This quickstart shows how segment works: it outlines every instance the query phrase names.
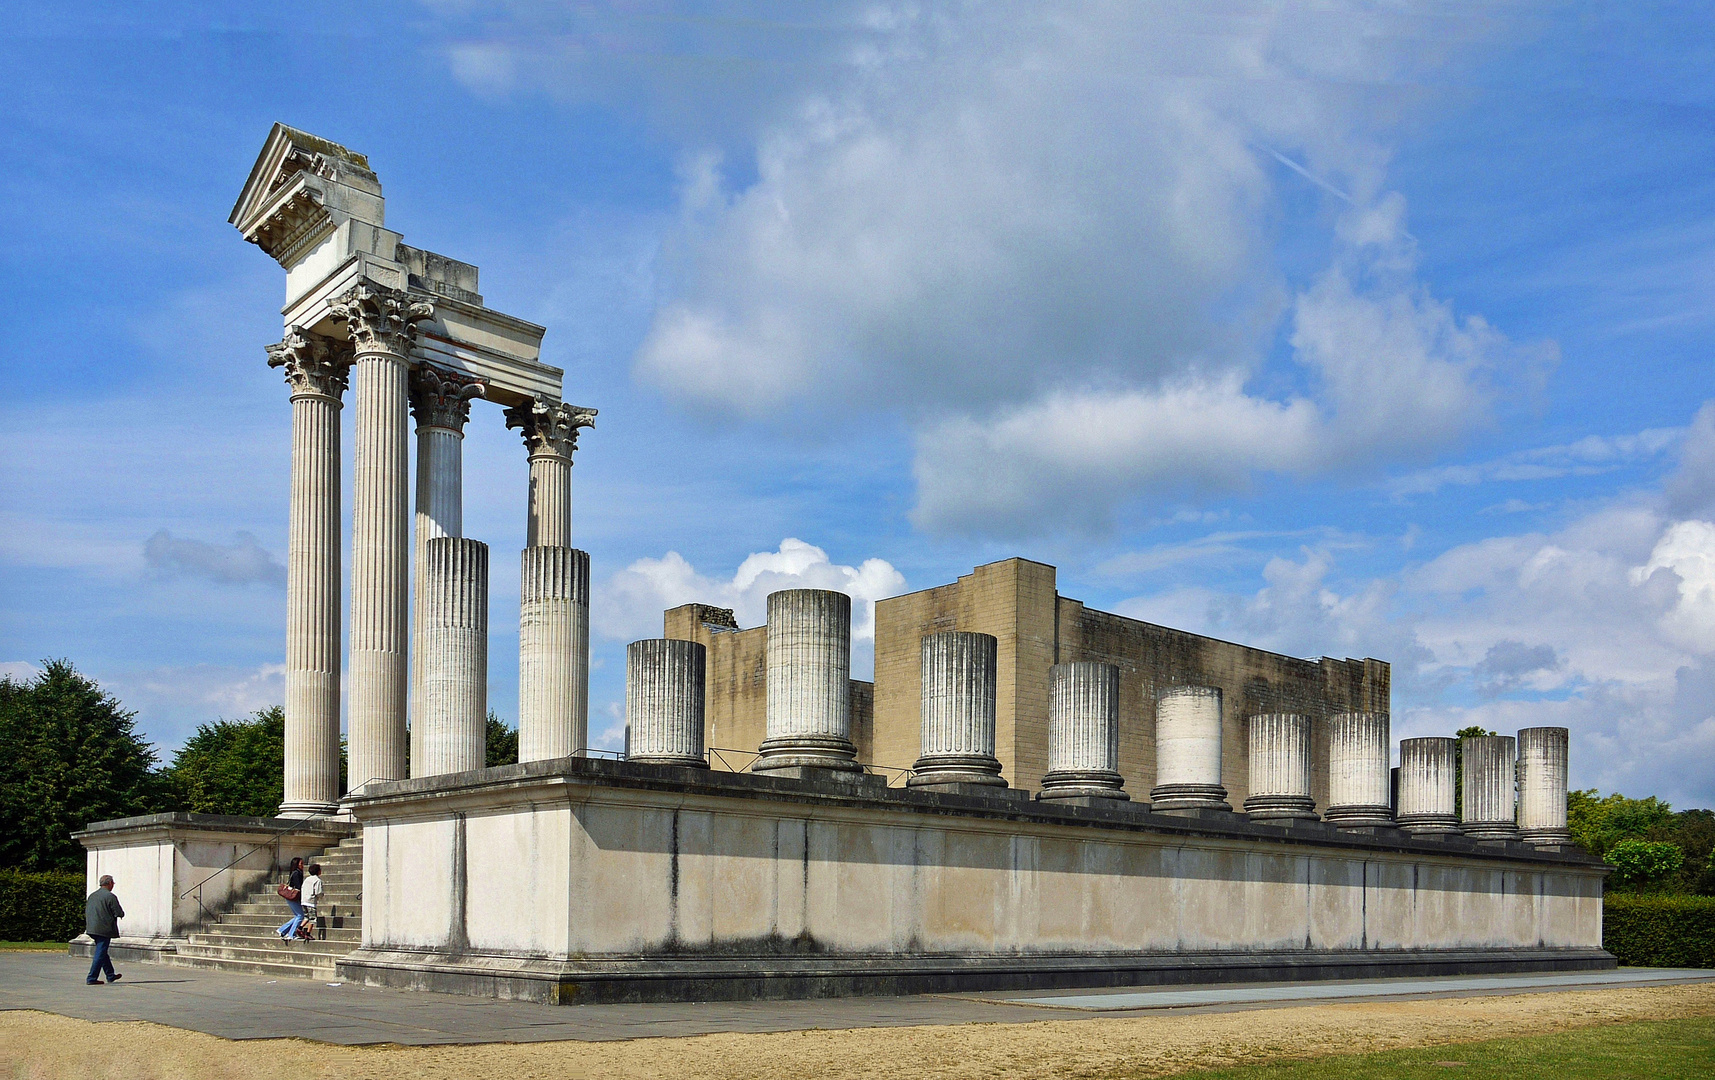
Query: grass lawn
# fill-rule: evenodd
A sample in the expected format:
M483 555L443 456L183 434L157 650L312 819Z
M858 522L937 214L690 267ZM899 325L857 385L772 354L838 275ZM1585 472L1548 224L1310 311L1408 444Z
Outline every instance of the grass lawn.
M1299 1061L1185 1074L1201 1080L1371 1080L1399 1080L1416 1077L1449 1076L1472 1078L1507 1078L1550 1077L1554 1080L1633 1078L1652 1080L1704 1080L1715 1075L1715 1018L1698 1018L1588 1027L1554 1034Z
M64 952L68 946L66 942L22 942L0 941L0 951L43 951Z

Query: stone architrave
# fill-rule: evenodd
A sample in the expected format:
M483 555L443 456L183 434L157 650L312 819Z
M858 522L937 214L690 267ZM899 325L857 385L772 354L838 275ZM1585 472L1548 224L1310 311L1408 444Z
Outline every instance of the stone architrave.
M1466 737L1461 740L1461 832L1476 840L1515 840L1519 838L1515 800L1516 766L1515 739L1504 736Z
M1412 833L1429 834L1457 833L1459 829L1455 800L1455 783L1458 741L1452 738L1426 737L1401 741L1396 820L1399 828Z
M484 388L479 380L423 364L413 370L410 377L411 411L417 423L414 550L413 557L412 655L423 656L425 567L427 541L438 537L462 537L462 445L472 399L482 396ZM418 763L424 761L422 739L422 666L413 664L409 714L411 719L410 774L423 776Z
M1562 727L1533 727L1518 731L1518 824L1521 840L1543 847L1571 844L1572 840L1567 824L1567 801L1569 742L1569 729Z
M1390 715L1380 712L1345 712L1329 717L1329 798L1323 819L1330 824L1345 828L1391 827L1395 824L1391 804L1390 747Z
M519 761L524 762L565 757L587 749L590 564L587 551L556 546L524 548L521 554L519 704Z
M509 408L505 412L507 428L519 428L527 449L530 473L527 524L527 547L569 547L571 543L571 471L579 429L593 427L598 410L552 401L539 396L532 401Z
M850 733L850 655L851 599L844 593L823 590L801 589L778 591L767 596L766 695L765 738L751 767L754 771L811 768L850 773L862 773Z
M704 746L706 647L699 643L684 640L646 639L627 645L626 704L627 760L708 769Z
M268 348L269 366L283 368L293 412L288 545L284 797L281 816L306 816L335 810L339 797L341 633L340 610L340 415L350 359L349 345L293 326L281 342Z
M438 537L427 540L424 588L419 600L423 610L423 650L417 659L422 672L422 765L413 764L413 773L422 777L484 768L486 745L488 601L489 550L486 544L466 538Z
M330 317L345 326L353 346L355 429L349 682L349 788L355 792L372 780L405 777L408 641L409 540L407 375L417 324L433 317L433 306L399 290L359 284L330 306Z
M1050 670L1048 770L1043 776L1037 800L1053 800L1084 797L1128 801L1118 769L1119 667L1095 661L1055 664Z
M1164 689L1158 697L1156 715L1157 781L1151 793L1151 806L1157 810L1208 809L1231 810L1221 778L1222 744L1222 693L1218 687L1185 685Z
M998 641L993 635L949 630L923 636L921 643L921 748L908 787L960 784L1006 787L996 752L996 676Z
M1311 718L1305 714L1254 714L1248 721L1249 751L1249 794L1243 804L1244 811L1254 820L1317 819L1310 784L1311 762Z

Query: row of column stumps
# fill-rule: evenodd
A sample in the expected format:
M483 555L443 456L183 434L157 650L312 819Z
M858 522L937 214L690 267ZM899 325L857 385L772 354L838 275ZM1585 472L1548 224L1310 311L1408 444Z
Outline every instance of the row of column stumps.
M470 667L478 653L486 661L487 547L446 546L447 573L435 570L434 541L462 539L462 440L471 398L484 395L480 381L411 360L419 325L436 315L428 297L361 283L330 304L329 317L347 333L344 341L289 325L281 342L268 347L269 365L283 369L293 408L287 588L286 742L282 815L300 816L333 811L339 801L341 651L340 590L340 414L347 385L354 389L355 424L349 657L344 668L349 700L349 770L353 791L372 780L417 776L482 767L481 737L486 717L486 674ZM571 548L570 467L579 428L592 426L597 411L540 398L506 410L507 426L523 428L531 474L520 622L520 760L564 756L583 749L587 733L588 555ZM473 645L470 626L446 623L471 604L476 589L482 597L483 642ZM409 414L417 416L415 528L409 501Z

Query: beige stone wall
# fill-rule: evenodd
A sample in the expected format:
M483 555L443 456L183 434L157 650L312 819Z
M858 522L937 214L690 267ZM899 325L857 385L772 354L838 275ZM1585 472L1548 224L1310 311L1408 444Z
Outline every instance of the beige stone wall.
M664 612L664 638L697 641L707 649L705 745L713 749L743 752L723 755L711 753L711 766L737 772L748 768L754 754L766 736L766 626L739 630L731 610L690 603ZM851 680L852 738L858 749L858 759L867 763L873 759L873 683Z

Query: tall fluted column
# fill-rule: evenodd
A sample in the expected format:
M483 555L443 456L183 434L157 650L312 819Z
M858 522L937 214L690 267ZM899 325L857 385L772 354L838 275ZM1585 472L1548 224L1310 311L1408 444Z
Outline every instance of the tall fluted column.
M1402 829L1413 833L1436 834L1457 833L1459 828L1455 804L1456 753L1458 741L1452 738L1427 737L1401 740L1397 810L1397 824Z
M998 640L992 635L954 631L925 635L921 641L921 750L907 786L920 787L947 784L970 784L1006 787L996 753L996 692Z
M339 798L340 688L340 414L350 352L344 344L291 327L281 343L268 347L269 366L283 367L293 411L288 544L284 796L279 812L283 816L305 816L335 809Z
M1198 809L1202 808L1231 810L1221 778L1222 746L1222 693L1218 687L1178 686L1164 690L1158 695L1156 719L1157 780L1150 797L1153 810Z
M1388 714L1377 712L1336 713L1329 719L1329 799L1323 818L1329 823L1344 828L1391 827L1394 823L1391 802L1390 751L1390 719Z
M767 597L766 692L766 736L752 770L759 771L798 768L816 768L847 772L862 772L850 734L850 652L851 600L844 592L802 589L777 591Z
M1518 734L1518 824L1521 840L1540 846L1555 846L1571 843L1571 835L1567 827L1567 800L1569 745L1569 730L1562 727L1536 727L1521 730Z
M354 792L373 779L397 779L405 777L407 687L409 554L407 371L416 322L432 317L432 305L413 301L405 292L358 285L330 308L331 317L345 324L354 347L355 471L352 540L348 781Z
M1099 662L1078 662L1053 665L1050 676L1048 771L1042 777L1038 800L1090 797L1126 801L1130 797L1122 790L1123 780L1118 771L1119 667Z
M421 671L422 711L416 722L421 729L421 765L413 763L413 775L430 776L484 768L486 754L488 598L489 556L487 544L465 538L439 537L426 541L422 592L418 595L423 614L422 650L416 660Z
M1303 714L1260 714L1249 717L1249 793L1242 807L1253 820L1316 819L1310 784L1311 762L1311 719Z
M701 643L668 639L645 639L627 645L626 710L628 734L627 759L633 761L703 768L708 767L704 748L706 649Z
M519 761L524 762L564 757L587 747L589 590L590 573L588 552L566 547L531 547L521 552L519 711Z
M571 543L571 470L580 428L592 427L598 410L551 401L538 396L532 401L507 409L505 414L507 427L520 429L527 449L530 473L527 521L527 547L569 547Z
M1461 829L1466 835L1479 840L1497 840L1518 839L1519 833L1516 822L1515 793L1516 758L1515 741L1511 736L1464 737L1461 741Z
M462 536L462 446L472 398L481 396L483 387L479 380L423 365L413 371L410 381L412 413L417 423L417 442L413 568L412 654L421 658L424 648L424 605L426 545L431 538ZM426 775L419 763L424 762L422 664L412 665L410 714L410 774Z

